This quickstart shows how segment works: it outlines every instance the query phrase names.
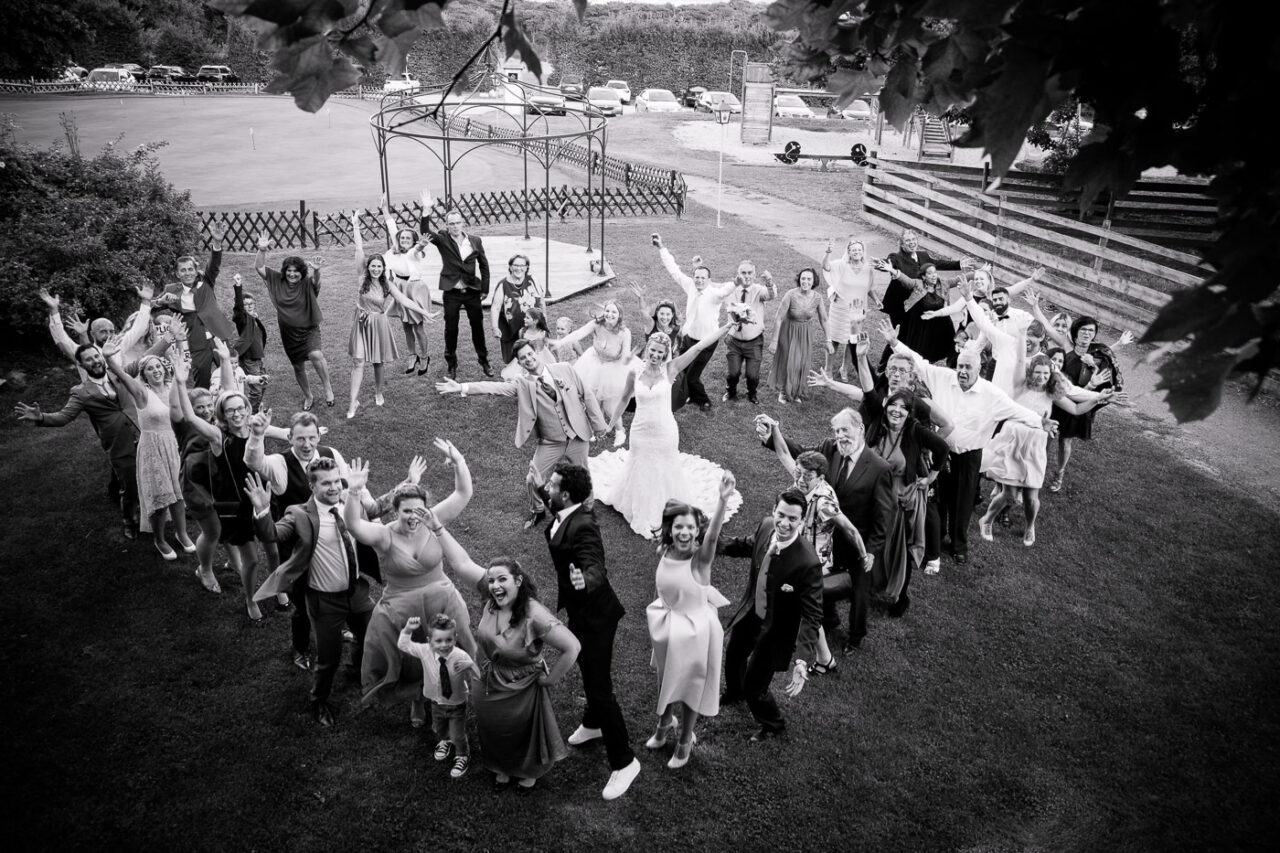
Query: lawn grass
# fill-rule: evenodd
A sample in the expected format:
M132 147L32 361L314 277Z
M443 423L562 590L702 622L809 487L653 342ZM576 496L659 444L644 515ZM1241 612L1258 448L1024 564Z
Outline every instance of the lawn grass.
M27 487L0 543L6 590L0 611L10 632L3 703L16 849L351 849L516 850L681 849L1147 850L1251 847L1276 836L1277 641L1273 567L1280 563L1275 507L1240 494L1140 436L1136 421L1102 414L1096 440L1078 449L1062 494L1047 495L1035 549L1004 530L994 544L976 543L969 565L914 579L912 609L901 621L874 615L863 651L783 705L790 727L786 741L750 746L751 717L730 708L704 726L691 763L679 773L665 770L666 753L641 756L644 770L629 795L610 805L598 797L608 773L601 748L576 749L525 798L493 794L482 771L451 784L399 705L357 713L356 690L339 679L337 728L319 732L305 715L308 679L289 664L286 619L248 624L234 574L219 571L225 594L216 599L198 588L189 559L173 568L119 536L103 495L105 465L87 424L33 431L9 420L0 431L6 478ZM429 381L391 371L386 408L375 408L368 383L359 417L343 421L354 266L347 251L327 254L325 348L334 370L338 407L320 412L332 429L327 440L347 455L373 458L373 487L393 485L413 452L427 452L434 435L456 440L471 462L477 493L455 530L476 559L515 554L550 591L553 585L542 536L520 530L527 451L512 446L514 415L509 400L439 398ZM661 219L609 225L611 264L654 294L675 292L647 238L656 227L681 261L698 251L717 269L749 254L786 284L802 257L730 219L720 231L696 208L680 226ZM653 597L654 552L610 509L600 512L613 585L628 610L614 651L617 691L637 749L649 732L655 694L643 608ZM679 414L683 446L735 471L746 502L727 532L748 534L786 479L775 459L755 443L746 405ZM820 440L839 397L783 408L764 393L764 408L798 438ZM30 361L28 390L3 397L60 405L73 374ZM281 418L298 400L269 319L269 402ZM553 693L565 733L579 722L581 688L576 669ZM732 600L742 594L747 562L721 559L713 569L715 584ZM606 288L557 305L551 313L577 316L612 292ZM222 276L241 271L259 292L249 256L229 256ZM706 375L713 394L722 388L724 360L718 353ZM479 377L465 334L460 357L463 379ZM445 469L433 464L426 481L438 494L449 487ZM442 366L440 322L431 325L433 364ZM637 330L633 299L625 293L621 307Z

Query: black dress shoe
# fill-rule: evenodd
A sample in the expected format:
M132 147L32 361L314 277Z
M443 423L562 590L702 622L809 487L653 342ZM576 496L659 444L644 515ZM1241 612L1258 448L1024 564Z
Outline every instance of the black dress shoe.
M778 738L782 732L763 727L750 736L750 742L755 743L759 743Z
M446 375L448 378L457 381L457 370L456 366L449 366L446 370Z
M719 701L721 706L725 706L734 705L742 702L745 698L740 695L731 694L727 693L722 694Z
M425 362L421 368L417 372L418 376L423 376L427 374L430 368L431 361L431 357L427 356Z
M713 406L710 402L706 402L699 405L703 412L709 413L713 410Z
M132 541L137 540L138 536L138 529L132 522L124 521L122 528L122 534L125 539Z
M494 374L493 370L487 362L481 362L481 369L484 375L484 376L492 378Z
M504 791L511 787L513 783L510 778L504 781L499 781L496 776L493 783L493 790L496 792Z
M411 375L415 373L418 369L421 360L419 358L415 358L414 362L404 371L405 375Z
M848 656L860 650L862 641L861 637L857 639L846 641L842 648L842 653L844 656Z
M539 524L547 517L547 512L540 510L535 512L531 512L523 525L523 529L527 530Z
M903 616L909 607L910 603L909 597L904 594L900 596L898 601L888 608L887 615L892 618L899 618Z
M968 558L966 553L958 553L953 555L954 563L961 565L968 563Z
M316 723L323 728L328 728L334 726L334 718L332 710L327 702L312 702L312 716Z

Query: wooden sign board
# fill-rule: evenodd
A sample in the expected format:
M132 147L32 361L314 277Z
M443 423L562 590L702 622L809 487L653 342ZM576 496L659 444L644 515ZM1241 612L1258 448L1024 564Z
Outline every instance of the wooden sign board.
M741 142L752 144L765 144L770 143L773 113L774 84L770 82L754 82L749 80L744 84L743 107L741 126Z

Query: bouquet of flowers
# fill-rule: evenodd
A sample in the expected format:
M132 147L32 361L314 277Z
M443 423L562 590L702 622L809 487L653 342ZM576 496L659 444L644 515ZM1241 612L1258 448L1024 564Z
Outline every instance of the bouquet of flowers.
M747 304L740 302L727 303L726 310L731 321L737 325L750 324L758 322L754 312Z

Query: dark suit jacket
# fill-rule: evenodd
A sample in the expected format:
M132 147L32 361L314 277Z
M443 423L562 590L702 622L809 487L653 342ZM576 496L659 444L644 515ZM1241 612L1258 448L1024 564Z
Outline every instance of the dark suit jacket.
M864 447L848 476L841 483L837 481L842 460L835 440L829 437L816 447L805 447L786 438L786 444L793 457L809 450L815 450L823 454L827 461L826 479L833 486L843 514L847 516L862 536L868 553L880 557L886 534L893 517L894 501L891 470L889 465L868 447ZM835 536L832 558L836 566L849 570L861 570L861 563L856 552L844 536Z
M258 334L265 349L267 341L267 333L264 325L258 317L250 315L245 311L243 285L233 285L234 295L232 317L233 322L237 330L238 338L235 343L234 350L238 356L245 356L253 337L245 332L251 322L256 325Z
M811 665L815 660L818 632L822 625L822 564L811 543L803 536L799 536L771 560L766 585L766 615L756 646L757 653L767 654L775 672L788 669L793 655ZM751 567L746 588L730 622L730 629L754 609L755 590L760 568L774 532L774 519L766 516L752 536L721 538L716 551L726 556L751 558Z
M139 433L136 421L136 405L127 388L117 382L113 382L116 392L116 399L107 398L92 381L86 381L72 388L69 400L60 412L44 414L38 425L46 427L62 427L75 420L81 412L87 413L104 450L114 464L134 465L136 457L136 447Z
M907 277L913 279L923 279L922 268L928 264L932 264L940 271L955 271L961 269L959 261L934 257L927 251L918 248L914 261L909 253L904 250L900 249L888 257L889 262Z
M265 600L277 594L290 592L295 581L309 571L319 528L319 510L313 497L304 503L288 507L280 521L273 521L270 512L255 520L255 532L262 542L286 542L292 545L291 555L266 580L254 595L254 601ZM356 546L358 572L381 582L376 557L371 549ZM368 580L358 579L364 589L353 591L356 595L363 592L367 597Z
M231 345L236 341L236 329L219 308L214 290L221 263L221 251L213 251L203 276L198 278L193 290L194 312L181 312L182 283L176 282L165 285L164 292L155 302L183 314L189 326L193 326L189 313L194 313L209 332ZM208 349L212 346L203 335L192 334L188 340L188 346L192 351Z
M625 611L608 580L602 539L594 512L580 505L569 515L552 536L550 531L555 518L544 530L557 578L557 598L556 611L562 608L566 611L571 630L598 630L619 622ZM583 572L585 583L584 590L575 590L569 579L569 567L571 563Z
M466 235L472 250L464 257L460 254L456 243L447 230L432 231L429 217L420 220L421 232L428 241L435 245L441 256L442 266L439 278L439 290L451 291L459 280L470 290L478 291L481 295L488 294L490 287L490 273L489 266L481 239L473 235Z

